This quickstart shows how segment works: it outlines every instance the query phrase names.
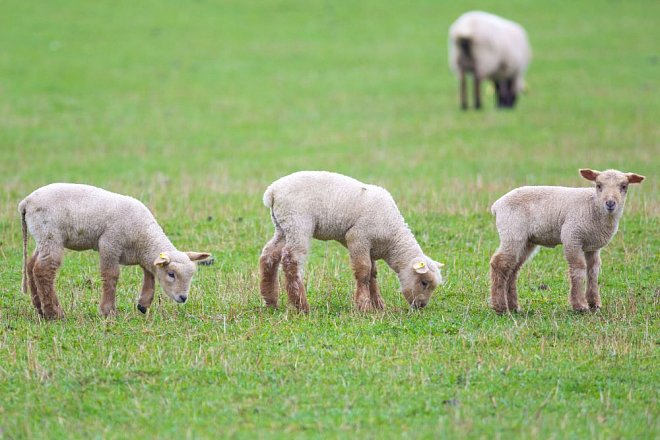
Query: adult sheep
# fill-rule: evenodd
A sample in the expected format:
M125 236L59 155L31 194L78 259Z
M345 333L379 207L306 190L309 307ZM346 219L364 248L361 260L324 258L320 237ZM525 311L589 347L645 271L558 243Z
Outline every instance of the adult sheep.
M500 246L491 259L491 305L497 313L519 310L516 283L518 271L539 245L550 247L563 244L565 257L569 266L571 286L570 291L570 303L575 311L581 312L601 307L598 283L600 264L600 251L611 239L617 231L629 185L642 182L645 177L634 173L625 173L615 170L600 172L589 169L581 169L580 174L586 179L595 183L593 188L574 188L554 186L527 186L515 189L504 195L493 204L491 210L496 218L496 224L500 239ZM585 278L588 284L585 298Z
M358 310L365 311L384 308L384 303L377 284L376 260L383 259L397 273L403 295L412 307L421 308L426 306L433 291L442 281L440 270L441 265L425 255L405 222L389 192L378 186L365 184L349 177L334 173L319 171L304 171L285 176L272 183L264 193L263 202L270 210L275 229L274 237L266 244L260 257L261 293L267 305L276 308L278 301L278 266L282 262L289 302L303 312L308 312L309 308L302 279L303 267L313 238L321 240L336 240L348 249L356 283L354 299Z
M79 184L55 183L37 189L19 203L18 209L22 219L23 241L23 292L29 283L33 304L40 315L48 319L63 318L63 314L55 290L55 275L62 261L65 248L78 251L92 249L99 251L101 275L103 282L103 294L100 306L101 313L106 316L116 313L115 292L121 265L140 265L144 272L143 286L137 308L145 314L153 299L156 277L169 297L180 304L186 302L191 280L196 268L195 262L210 257L208 253L178 251L164 233L147 207L134 198L114 193L92 186ZM36 242L36 249L31 258L27 261L27 236L28 230Z
M480 85L482 80L490 79L494 83L498 107L510 108L514 107L517 96L525 87L524 76L531 59L531 50L526 32L519 24L490 13L478 11L471 11L460 16L449 28L449 64L460 80L460 92L461 108L468 109L466 75L471 74L474 80L474 104L477 109L481 108Z

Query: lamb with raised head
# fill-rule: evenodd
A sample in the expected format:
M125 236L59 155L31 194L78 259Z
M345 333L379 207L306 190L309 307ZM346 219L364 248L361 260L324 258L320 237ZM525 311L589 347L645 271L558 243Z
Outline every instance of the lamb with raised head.
M453 23L449 30L449 66L459 76L461 108L468 109L466 74L472 74L474 82L474 104L477 109L481 108L480 85L482 80L490 79L494 83L498 107L514 107L517 96L525 87L524 76L531 59L531 49L526 32L521 25L493 14L479 11L472 11L464 14Z
M397 273L403 295L413 308L422 308L426 306L433 291L442 281L440 270L441 265L425 255L405 222L389 192L378 186L365 184L344 175L321 171L302 171L280 178L271 184L264 193L263 202L270 210L275 229L274 237L265 245L260 258L260 292L268 306L278 307L278 266L282 263L289 301L301 311L308 312L309 308L302 279L303 267L313 238L321 240L336 240L348 249L356 283L354 300L359 310L366 311L385 308L377 283L376 260L383 259Z
M581 312L601 307L598 283L600 264L600 249L607 245L616 232L622 215L629 184L641 183L645 176L613 170L601 172L581 168L580 173L585 179L595 182L594 188L574 188L550 186L528 186L514 189L496 201L490 210L496 216L496 224L500 239L500 246L491 259L491 305L496 312L519 311L516 284L516 278L521 267L538 246L553 247L563 243L565 257L568 262L571 283L570 294L570 303L575 311ZM585 298L585 279L588 285Z
M37 189L18 204L22 220L23 240L23 292L29 284L33 304L40 315L48 319L60 318L64 316L57 297L54 284L56 272L61 264L65 248L78 251L93 249L99 251L103 291L100 307L101 313L106 316L116 313L115 292L121 265L140 265L144 273L143 285L137 308L144 314L153 301L156 277L169 298L179 303L186 302L192 277L196 270L195 262L210 257L208 253L178 251L164 233L147 207L136 199L91 186L79 184L55 183ZM31 258L27 260L27 234L28 230L36 242L36 249Z

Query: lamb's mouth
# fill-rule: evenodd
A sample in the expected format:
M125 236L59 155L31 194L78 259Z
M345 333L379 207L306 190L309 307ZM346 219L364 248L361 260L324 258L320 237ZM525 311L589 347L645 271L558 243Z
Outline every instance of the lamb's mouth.
M172 298L174 301L180 304L182 304L186 302L187 300L187 295L179 294L178 295L174 295Z

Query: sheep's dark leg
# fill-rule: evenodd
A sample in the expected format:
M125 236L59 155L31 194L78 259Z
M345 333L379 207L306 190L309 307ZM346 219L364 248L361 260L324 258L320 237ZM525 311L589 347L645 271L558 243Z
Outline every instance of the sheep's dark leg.
M467 85L466 72L463 68L460 71L460 99L461 107L464 111L468 109L467 94Z
M585 286L584 286L587 273L586 269L587 265L584 253L580 247L568 245L565 244L564 253L569 265L569 269L571 285L570 296L570 303L574 310L580 312L588 311L588 305L585 296Z
M104 316L116 315L116 287L120 273L120 267L117 261L111 260L107 260L101 257L101 275L103 287L103 291L100 306L100 313Z
M475 71L473 75L474 79L474 94L475 108L477 109L481 109L480 82L481 84L481 82Z
M153 274L144 268L143 269L143 283L141 291L139 301L138 299L137 309L142 313L146 313L153 301L155 292L155 278Z
M35 251L33 255L30 258L27 263L27 273L29 288L31 296L32 302L39 315L43 316L44 314L41 306L41 302L39 296L35 279L33 272L36 261L38 257L38 251Z
M54 246L51 248L40 248L35 262L33 266L33 281L38 294L44 318L49 319L60 319L65 316L60 306L55 289L55 279L56 273L62 262L63 249Z
M377 310L382 310L385 308L385 304L381 295L380 292L377 280L377 266L376 261L372 259L371 262L371 269L369 286L370 298L372 307Z
M495 88L495 93L496 107L501 107L502 105L501 91L501 87L498 81L493 79L493 83Z
M278 270L280 262L282 258L282 252L285 242L284 233L277 228L274 237L267 243L262 252L260 259L260 292L266 304L271 307L277 307L278 303L279 290L278 279Z
M508 107L512 109L515 105L516 99L516 93L514 89L514 78L510 78L506 80L508 92Z
M586 252L585 254L587 266L587 270L588 284L586 297L589 307L593 310L601 308L601 300L599 292L598 280L601 263L600 256L600 250L590 252Z

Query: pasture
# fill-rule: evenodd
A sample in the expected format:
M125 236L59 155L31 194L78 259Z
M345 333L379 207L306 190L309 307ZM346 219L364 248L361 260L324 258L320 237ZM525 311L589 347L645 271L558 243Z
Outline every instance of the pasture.
M0 8L0 438L267 438L274 437L449 438L658 438L660 431L658 400L660 325L660 186L659 2L649 1L471 2L344 0L191 1L45 2L6 0ZM411 311L398 289L396 275L381 261L378 278L387 307L385 313L357 313L352 303L353 281L346 250L337 243L315 242L305 274L311 313L304 317L282 304L277 311L264 308L258 290L258 255L273 231L269 215L261 200L265 187L278 177L302 169L327 169L388 188L427 255L444 263L446 284L437 290L425 310ZM186 305L172 303L157 286L156 300L146 316L135 310L142 275L138 267L124 267L118 284L117 318L104 319L97 313L101 290L97 252L67 252L56 286L67 317L59 322L40 322L28 296L21 293L21 230L16 204L36 187L55 181L84 182L142 199L180 250L212 251L216 264L199 268ZM589 186L576 172L580 167L615 168L648 176L630 191L618 234L602 252L601 293L604 308L599 313L573 314L567 300L569 281L561 247L542 250L520 273L521 314L497 316L489 308L488 260L499 243L489 205L509 189L526 184ZM459 111L457 81L448 69L446 39L449 24L464 11L479 8L508 17L526 26L534 53L527 79L530 89L513 111L496 111L491 86L485 87L483 111Z

